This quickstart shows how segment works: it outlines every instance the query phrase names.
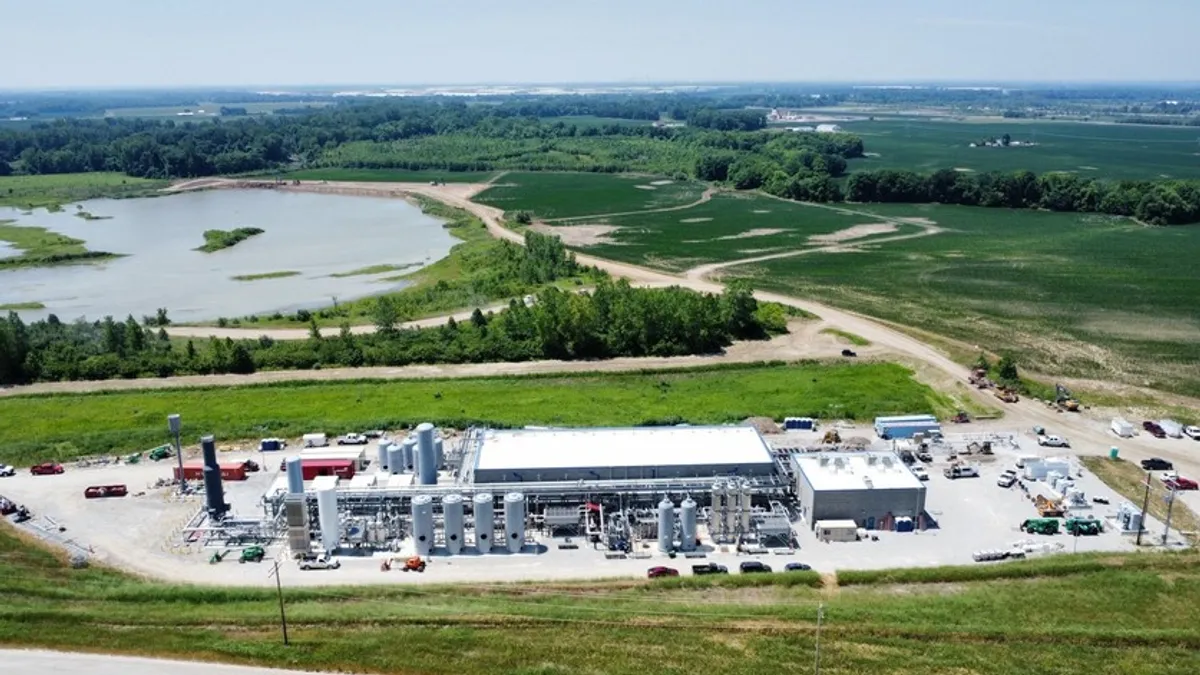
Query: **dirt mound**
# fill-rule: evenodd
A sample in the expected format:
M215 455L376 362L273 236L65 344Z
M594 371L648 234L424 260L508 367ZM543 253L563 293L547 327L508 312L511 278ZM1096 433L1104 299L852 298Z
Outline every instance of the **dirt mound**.
M766 417L749 417L741 423L746 426L751 426L758 430L760 434L778 434L782 433L782 429L770 418Z
M819 244L831 244L858 239L875 235L889 233L897 231L897 226L891 222L881 222L855 225L851 227L827 234L809 236L808 241Z
M602 244L617 244L621 243L611 238L611 234L621 228L607 225L578 225L556 226L537 224L529 229L540 233L558 237L568 246L587 247Z
M778 228L756 228L734 235L730 235L718 237L714 240L733 240L758 237L769 236L785 232L786 230Z

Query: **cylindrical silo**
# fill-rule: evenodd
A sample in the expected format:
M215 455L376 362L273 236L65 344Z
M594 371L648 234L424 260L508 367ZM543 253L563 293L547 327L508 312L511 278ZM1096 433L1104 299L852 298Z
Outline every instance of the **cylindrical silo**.
M512 492L504 496L504 514L506 545L510 553L519 553L524 544L525 532L525 503L524 494L517 492Z
M331 553L337 548L340 540L340 523L337 508L337 499L336 490L332 488L317 491L318 517L321 542L326 552Z
M412 530L417 556L428 556L433 546L434 536L432 498L427 495L417 495L412 498Z
M681 531L680 548L685 552L694 550L696 545L697 533L697 503L689 498L685 498L680 507L680 517Z
M403 446L395 443L390 443L387 450L388 458L388 467L389 473L394 475L403 473L405 470L405 463L403 457Z
M711 517L709 523L710 534L715 537L722 533L724 522L724 485L719 480L712 485L711 500L712 504L711 509Z
M408 437L403 443L403 466L404 470L415 472L416 468L417 450L417 439L413 437Z
M725 521L723 529L725 536L730 537L735 536L737 532L738 500L738 491L736 483L732 480L725 483L723 487L724 497L724 511Z
M476 547L480 553L488 553L492 549L495 527L495 519L492 493L477 493L473 500L473 511Z
M657 534L659 551L664 552L668 552L673 548L674 530L674 506L670 499L664 496L658 505L657 510L658 531Z
M745 534L749 533L751 529L751 487L748 481L743 480L739 487L739 508L741 532Z
M287 493L295 495L304 493L303 478L302 461L300 457L291 457L286 460Z
M434 445L435 467L439 470L443 468L445 464L444 451L444 443L442 438L436 437L434 440Z
M437 481L437 469L434 445L434 426L429 423L423 423L417 426L418 454L417 463L418 483L422 485L434 485Z
M389 464L389 448L392 442L388 439L379 439L377 449L377 456L375 469L378 471L387 471Z
M446 547L451 555L458 555L462 549L464 534L464 513L462 496L455 494L445 496L442 500Z

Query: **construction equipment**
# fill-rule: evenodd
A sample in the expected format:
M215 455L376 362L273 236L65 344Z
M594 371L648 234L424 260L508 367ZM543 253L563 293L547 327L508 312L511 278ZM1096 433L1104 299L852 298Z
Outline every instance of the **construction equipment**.
M1042 495L1035 496L1035 507L1040 515L1044 518L1055 518L1064 516L1064 510L1060 502L1049 499Z
M125 464L138 464L141 459L141 453L134 453L125 458Z
M420 556L413 556L406 559L401 570L405 572L414 571L422 574L426 568L426 563Z
M154 461L158 461L172 457L172 448L168 445L163 445L150 450L147 455L150 460Z
M1052 518L1040 518L1036 519L1028 519L1021 524L1020 529L1025 532L1032 534L1052 535L1059 533L1059 521Z
M217 564L221 562L227 554L229 550L224 550L215 552L210 556L209 561L210 564Z
M1078 536L1082 535L1086 536L1097 535L1102 531L1102 525L1100 521L1094 518L1071 518L1066 520L1064 524L1064 530L1069 534Z
M1063 384L1056 384L1056 405L1061 409L1070 412L1079 412L1080 408L1079 402L1074 398L1069 390Z
M969 383L980 389L984 389L993 385L987 376L987 370L983 368L974 368L968 378Z
M993 393L997 398L1006 403L1015 403L1019 401L1019 396L1016 391L1008 387L997 387Z
M265 549L260 546L250 546L242 551L239 560L240 563L251 562L259 563L265 558L266 554Z
M954 417L952 417L950 421L953 423L968 423L971 421L969 416L967 412L959 410Z
M836 429L831 429L826 431L822 439L822 444L837 444L841 442L841 438L840 435Z

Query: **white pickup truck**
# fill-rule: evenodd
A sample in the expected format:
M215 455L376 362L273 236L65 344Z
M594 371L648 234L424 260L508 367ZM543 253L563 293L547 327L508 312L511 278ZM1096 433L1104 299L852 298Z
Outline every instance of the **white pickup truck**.
M1200 441L1200 426L1188 426L1183 429L1183 434L1191 439Z
M944 469L943 473L946 478L953 479L969 477L978 477L979 473L976 467L964 465L955 465Z
M1038 441L1039 445L1050 447L1060 447L1065 448L1069 447L1069 443L1065 438L1055 435L1043 435L1038 437Z

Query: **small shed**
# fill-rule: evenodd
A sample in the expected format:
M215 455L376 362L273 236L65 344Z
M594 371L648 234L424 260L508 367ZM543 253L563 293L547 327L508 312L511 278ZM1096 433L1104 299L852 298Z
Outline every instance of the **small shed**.
M858 540L858 524L852 520L822 520L816 522L814 530L818 540L828 542L852 542Z

